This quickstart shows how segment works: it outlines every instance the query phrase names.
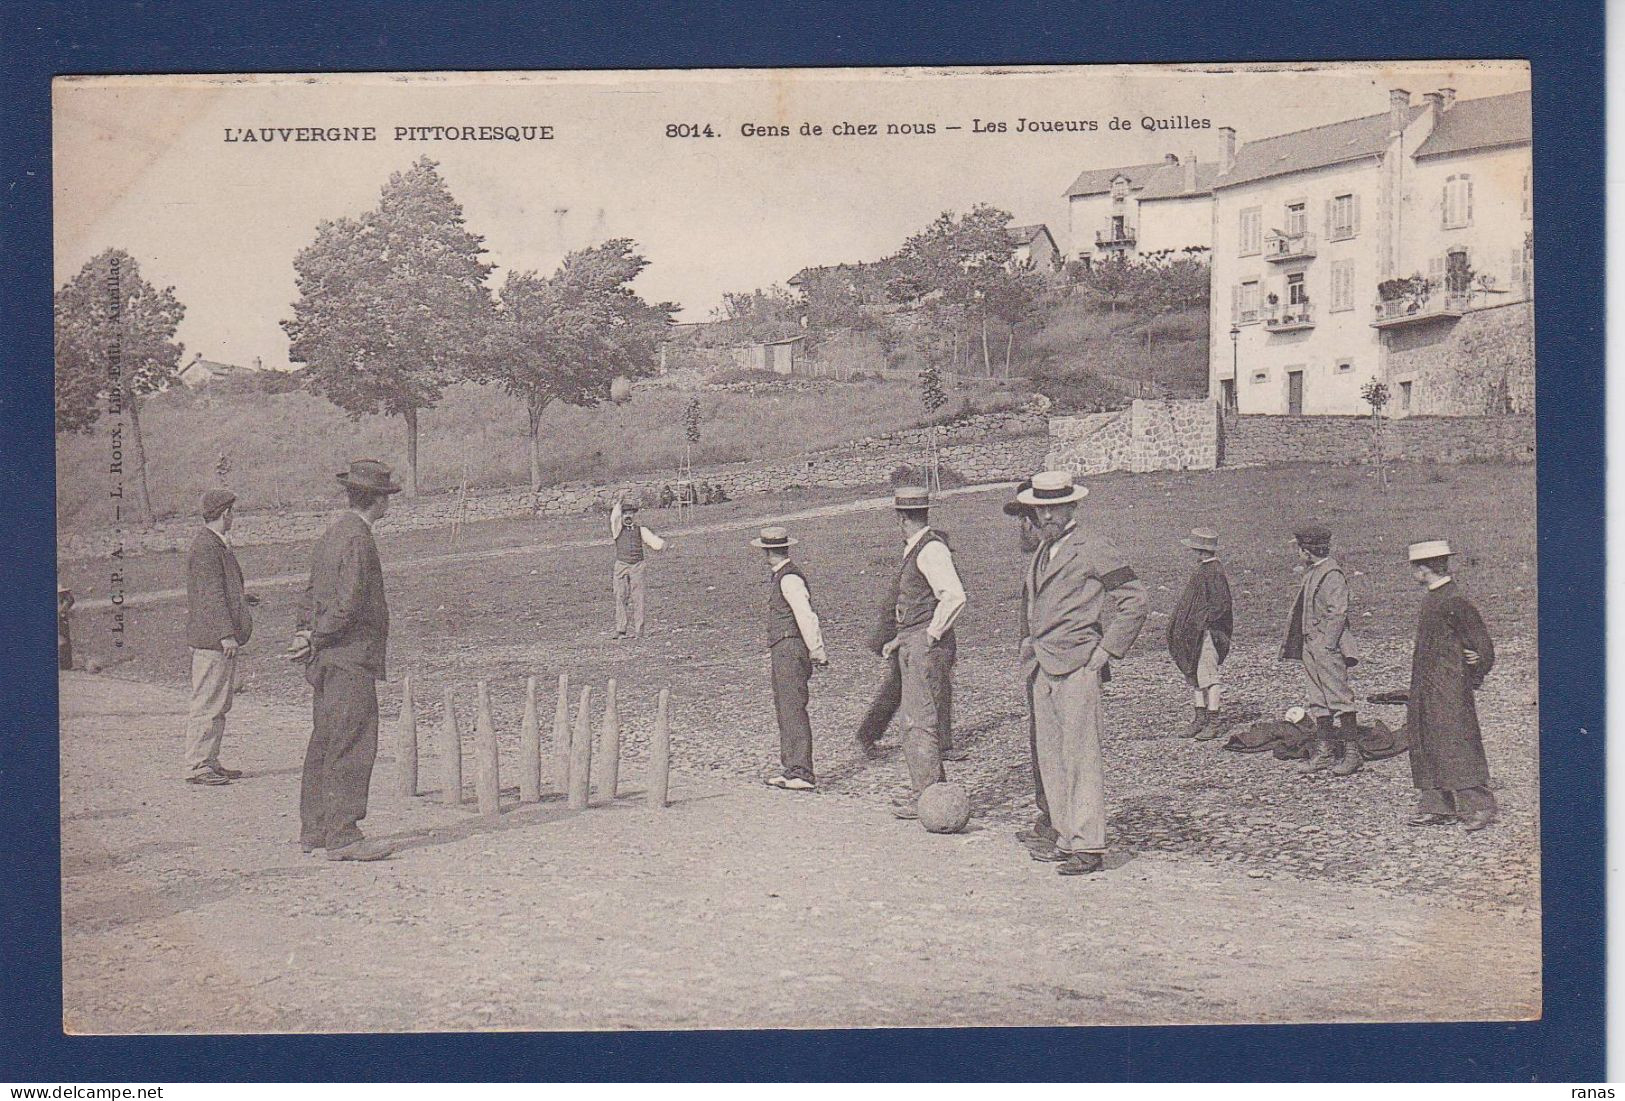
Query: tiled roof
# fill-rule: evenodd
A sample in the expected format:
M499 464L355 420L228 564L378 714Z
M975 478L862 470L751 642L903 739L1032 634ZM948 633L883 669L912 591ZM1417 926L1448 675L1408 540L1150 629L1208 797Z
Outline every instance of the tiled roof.
M1210 194L1214 180L1220 171L1217 164L1206 164L1198 162L1195 167L1195 188L1186 188L1185 165L1165 164L1153 173L1138 196L1140 202L1157 199L1199 196Z
M1011 242L1017 246L1030 243L1042 233L1048 233L1047 226L1043 224L1025 225L1007 227L1007 234Z
M1065 193L1068 198L1104 193L1110 191L1114 179L1120 175L1127 177L1131 191L1142 187L1153 173L1167 164L1165 159L1150 163L1132 166L1085 170L1081 173Z
M1239 148L1233 168L1213 181L1216 189L1287 174L1346 162L1381 153L1388 144L1390 115L1386 112L1249 142ZM1413 106L1408 110L1406 125L1415 120L1427 107Z
M1457 102L1440 116L1431 134L1413 154L1418 158L1514 144L1528 144L1531 140L1531 94L1526 91Z

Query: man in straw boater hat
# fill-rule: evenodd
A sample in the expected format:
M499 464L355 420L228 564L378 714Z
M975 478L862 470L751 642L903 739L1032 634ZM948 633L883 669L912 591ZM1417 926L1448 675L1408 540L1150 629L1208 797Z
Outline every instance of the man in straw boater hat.
M191 785L223 786L240 777L242 772L224 767L219 760L220 747L236 687L238 649L251 638L253 626L250 605L254 599L245 594L243 573L227 536L233 526L235 494L223 489L210 489L202 495L200 510L204 523L195 535L187 557L187 640L190 652L191 696L185 735L183 777Z
M1306 568L1291 616L1281 654L1283 660L1301 660L1311 690L1308 710L1315 720L1317 733L1308 758L1299 767L1306 774L1328 769L1336 776L1349 776L1362 767L1355 703L1349 681L1349 668L1358 661L1358 650L1349 622L1349 592L1343 568L1330 555L1331 533L1324 525L1312 523L1299 528L1294 535L1299 557Z
M1108 660L1122 658L1133 645L1149 613L1145 587L1115 549L1104 539L1078 528L1075 505L1088 494L1067 471L1047 471L1034 476L1031 488L1018 495L1017 501L1034 509L1044 539L1028 566L1021 605L1021 663L1032 701L1038 760L1056 839L1053 845L1034 844L1030 849L1035 860L1058 862L1060 875L1083 875L1101 870L1106 847L1103 763L1101 753L1101 685L1109 676ZM1102 623L1108 602L1116 611L1107 627Z
M1461 594L1449 571L1450 547L1447 541L1435 540L1410 544L1407 553L1414 580L1426 590L1420 608L1407 707L1407 721L1413 782L1419 793L1417 809L1409 824L1420 826L1442 824L1459 819L1467 831L1481 830L1493 822L1496 812L1473 696L1495 663L1494 647L1477 608Z
M1029 731L1029 751L1035 798L1036 814L1031 824L1016 832L1017 839L1034 848L1052 848L1058 835L1052 823L1038 758L1036 729L1031 684L1029 680L1025 685L1026 708ZM1031 556L1044 541L1034 508L1021 502L1020 495L1031 490L1033 481L1029 477L1017 486L1017 498L1005 503L1002 512L1019 523L1018 544L1022 555ZM1018 638L1025 636L1025 629L1021 627L1023 613L1018 593Z
M899 569L895 610L896 635L882 647L882 657L890 658L895 653L902 684L903 749L911 788L910 794L894 803L893 814L902 819L917 818L917 798L926 787L943 779L937 700L949 685L956 653L953 625L967 603L965 593L946 540L929 526L930 494L924 487L901 487L895 491L894 506L905 548Z
M617 498L610 515L610 529L615 549L612 579L615 604L615 628L612 638L619 639L624 637L639 638L644 630L645 600L644 571L645 549L659 551L667 542L640 523L641 498L636 494Z
M1197 565L1169 619L1167 638L1170 655L1194 691L1194 717L1183 735L1209 741L1219 734L1218 720L1221 703L1220 666L1229 654L1233 630L1232 598L1227 577L1218 559L1218 535L1210 529L1196 528L1180 543L1195 554Z
M401 488L386 465L373 460L357 460L336 477L346 491L349 508L321 535L313 551L310 578L299 607L296 635L285 656L305 666L305 678L313 687L313 728L304 761L301 797L301 849L308 854L324 847L328 861L384 859L392 852L388 844L364 839L357 823L366 817L369 784L377 753L378 713L376 682L385 676L389 616L380 561L373 529Z
M781 749L781 771L767 780L768 785L795 791L812 791L816 785L812 755L812 734L807 709L809 698L808 686L814 666L828 666L817 615L813 609L805 575L789 557L789 548L799 543L781 526L764 527L751 545L764 551L768 566L767 641L770 658L772 687Z

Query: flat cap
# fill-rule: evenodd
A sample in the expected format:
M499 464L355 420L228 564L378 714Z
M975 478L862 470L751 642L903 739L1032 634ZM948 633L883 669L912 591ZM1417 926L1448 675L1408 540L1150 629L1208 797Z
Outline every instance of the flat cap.
M201 500L201 513L207 521L215 520L234 504L237 498L235 494L229 491L221 489L210 489L203 494Z

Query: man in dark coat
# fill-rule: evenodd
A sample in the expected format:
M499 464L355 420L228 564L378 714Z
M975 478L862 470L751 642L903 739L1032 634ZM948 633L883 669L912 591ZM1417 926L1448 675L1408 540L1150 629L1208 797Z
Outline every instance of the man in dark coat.
M1195 553L1198 563L1168 622L1168 647L1173 660L1194 691L1194 717L1184 736L1208 740L1219 735L1217 722L1221 705L1220 666L1228 657L1233 631L1232 599L1227 577L1217 557L1218 534L1210 529L1197 528L1181 544Z
M376 681L385 677L389 617L373 525L386 513L392 495L402 490L387 465L371 460L358 460L337 477L346 490L349 507L325 532L314 548L310 579L302 599L295 638L287 656L306 665L306 679L313 687L313 730L305 758L301 796L301 847L307 854L324 847L328 860L380 860L391 854L389 845L365 839L357 825L366 815L369 784L377 752L378 712Z
M1495 663L1493 643L1476 608L1462 595L1449 573L1450 546L1443 539L1412 544L1407 551L1415 581L1426 590L1420 609L1407 711L1413 781L1420 794L1412 825L1437 825L1459 819L1468 832L1483 829L1493 821L1496 813L1473 695Z
M187 640L190 651L191 696L185 733L183 778L192 785L222 786L241 776L241 771L223 767L218 756L237 681L238 649L249 641L253 629L249 597L245 596L242 571L227 537L233 525L235 495L221 488L204 492L200 509L205 522L192 541L187 560Z

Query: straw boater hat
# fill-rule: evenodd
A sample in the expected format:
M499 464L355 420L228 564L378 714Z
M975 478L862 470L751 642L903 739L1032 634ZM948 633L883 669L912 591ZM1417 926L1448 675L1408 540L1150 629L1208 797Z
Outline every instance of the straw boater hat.
M1212 553L1217 553L1218 547L1218 534L1212 530L1205 528L1197 528L1192 530L1188 537L1181 540L1181 544L1187 548Z
M898 511L921 511L928 510L931 505L929 490L922 487L908 486L896 488L894 495L894 508Z
M402 492L403 486L393 480L392 471L387 465L375 460L352 460L349 470L336 475L337 479L348 488L356 488L384 494L392 494Z
M1449 557L1453 553L1448 542L1444 540L1430 540L1410 544L1408 548L1408 560L1413 563L1433 559Z
M207 491L202 495L200 509L202 515L206 521L212 521L220 517L236 500L236 495L224 489L212 489Z
M1075 485L1071 472L1063 470L1052 470L1036 474L1032 478L1030 488L1018 494L1017 501L1022 504L1032 506L1041 506L1071 503L1082 500L1088 493L1088 488Z
M781 526L769 526L761 529L759 537L750 541L750 545L757 548L768 550L786 550L800 541L789 536L785 527Z

